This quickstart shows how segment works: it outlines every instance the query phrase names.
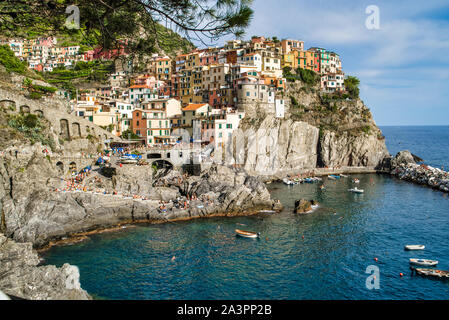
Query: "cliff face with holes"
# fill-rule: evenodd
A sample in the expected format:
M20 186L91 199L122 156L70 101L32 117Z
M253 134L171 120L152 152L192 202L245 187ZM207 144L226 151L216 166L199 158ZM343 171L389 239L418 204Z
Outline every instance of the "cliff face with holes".
M249 172L268 177L279 177L294 172L311 170L322 167L361 167L380 168L385 158L389 156L381 131L377 126L369 110L360 99L348 99L320 93L318 87L306 87L299 82L287 84L286 90L282 98L285 102L285 118L276 118L274 105L248 102L243 105L246 115L239 127L244 132L254 132L245 138L239 151L244 166Z

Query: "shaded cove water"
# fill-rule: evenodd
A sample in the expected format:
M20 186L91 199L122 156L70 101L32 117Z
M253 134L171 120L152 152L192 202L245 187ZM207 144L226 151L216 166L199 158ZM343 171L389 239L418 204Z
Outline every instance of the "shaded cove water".
M291 186L275 183L268 185L273 198L281 200L285 207L283 212L276 214L265 213L250 217L212 218L153 225L139 225L115 232L93 235L88 241L68 246L55 247L44 254L45 263L60 266L66 262L79 266L82 287L96 298L115 299L449 299L449 283L412 275L409 269L409 258L427 258L440 260L439 268L449 270L449 197L441 192L395 179L385 175L367 174L351 176L360 178L359 188L366 189L364 194L349 193L347 189L353 186L350 177L335 181L324 179L325 190L321 190L318 184L306 184ZM321 207L309 215L296 215L292 213L295 200L300 198L316 199ZM367 268L375 264L380 270L380 288L371 290L366 288ZM234 232L236 228L261 232L261 239L248 239L236 237ZM405 244L426 244L425 251L404 251Z

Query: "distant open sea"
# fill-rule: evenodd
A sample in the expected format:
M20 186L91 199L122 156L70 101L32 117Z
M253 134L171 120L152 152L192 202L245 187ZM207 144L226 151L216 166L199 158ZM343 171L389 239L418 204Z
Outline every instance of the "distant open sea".
M45 263L60 266L66 262L79 266L82 287L98 299L353 299L449 299L449 281L440 281L412 275L409 269L409 258L425 258L439 260L438 268L449 271L449 196L445 193L380 174L361 174L337 180L322 179L326 189L320 189L320 183L287 186L281 183L271 183L268 187L273 199L280 199L286 209L277 214L262 214L246 217L200 219L153 225L139 225L114 232L92 235L88 241L72 245L55 247L44 254ZM406 149L423 158L430 165L449 168L449 127L382 127L390 154ZM301 198L317 200L321 207L309 215L293 215L294 201ZM370 289L366 284L371 273L366 272L372 265L378 268L379 289ZM244 239L235 236L235 228L260 232L260 239ZM354 186L351 178L360 178L358 187L365 190L365 194L354 194L347 191ZM406 244L425 244L427 249L420 251L404 251Z
M386 138L386 144L388 149L392 155L396 155L397 152L404 150L408 150L412 153L422 158L426 164L441 168L443 165L445 169L449 170L449 126L379 126Z

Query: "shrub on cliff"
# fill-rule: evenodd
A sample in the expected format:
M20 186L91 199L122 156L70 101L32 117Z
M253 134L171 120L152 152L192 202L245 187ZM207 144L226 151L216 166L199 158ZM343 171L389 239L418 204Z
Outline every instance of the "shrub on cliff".
M55 147L55 143L52 137L45 134L45 126L39 117L33 114L28 114L20 113L18 114L11 114L7 115L7 122L9 127L13 128L22 133L25 137L29 139L32 144L33 144L39 141L44 145L48 145L53 151Z
M25 73L27 69L26 65L15 56L13 51L10 49L9 45L1 45L0 48L0 64L4 65L5 67L8 72L13 72L21 74Z
M360 81L357 77L351 76L349 76L344 80L344 84L349 96L351 99L355 99L359 98L359 87Z
M300 76L301 80L302 81L306 84L312 86L316 84L320 79L320 78L318 74L311 70L300 68L299 69L298 67L297 72Z

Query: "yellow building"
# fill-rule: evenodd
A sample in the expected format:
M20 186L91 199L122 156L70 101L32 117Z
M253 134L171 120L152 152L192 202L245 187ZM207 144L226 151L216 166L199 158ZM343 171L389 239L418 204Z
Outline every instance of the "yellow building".
M293 69L297 69L298 67L298 62L299 52L297 51L291 51L291 52L282 56L282 68L286 67L290 67Z

